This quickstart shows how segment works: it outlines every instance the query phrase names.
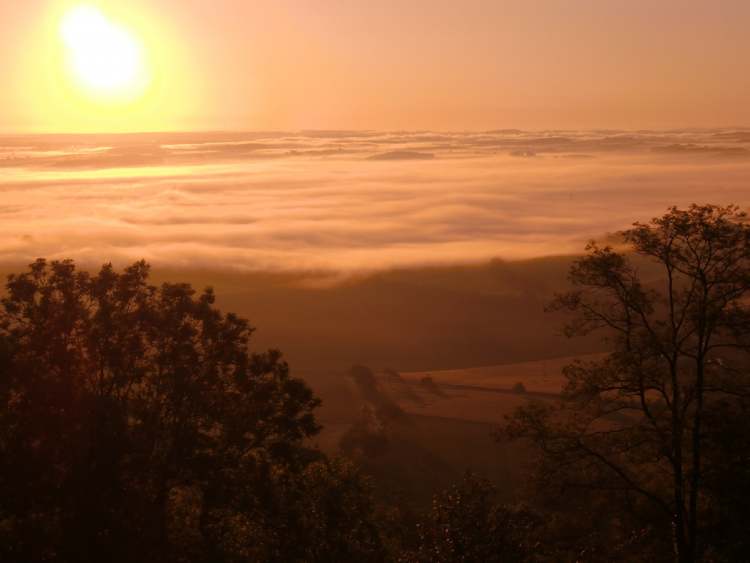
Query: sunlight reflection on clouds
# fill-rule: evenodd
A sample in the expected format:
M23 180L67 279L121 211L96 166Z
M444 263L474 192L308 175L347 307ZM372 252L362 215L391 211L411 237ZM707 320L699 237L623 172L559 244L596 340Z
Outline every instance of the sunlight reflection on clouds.
M144 257L156 263L256 269L325 268L349 270L432 263L477 261L494 257L518 258L579 251L588 237L601 235L662 212L667 206L701 202L749 204L750 140L746 131L598 132L530 132L506 131L475 134L340 132L193 134L159 134L115 136L36 136L0 138L0 262L29 261L37 256L69 257L96 262Z

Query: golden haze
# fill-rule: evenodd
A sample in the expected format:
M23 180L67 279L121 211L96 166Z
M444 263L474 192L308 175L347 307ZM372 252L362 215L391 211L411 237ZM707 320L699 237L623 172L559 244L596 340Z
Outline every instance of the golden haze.
M66 1L47 6L43 18L28 41L27 55L19 60L18 75L25 95L19 112L28 122L26 129L34 131L81 132L153 130L175 129L182 125L184 116L201 105L200 84L188 67L188 56L165 18L151 10L145 3L101 2L72 2Z
M416 0L404 1L336 0L305 2L298 0L27 0L0 2L0 75L8 79L0 95L0 132L133 131L167 129L191 130L400 129L453 130L591 128L652 129L691 127L734 127L750 123L750 106L745 102L750 86L745 60L750 47L746 26L750 18L750 4L744 0L599 2L560 0ZM78 5L93 5L142 42L150 77L148 93L135 104L86 100L65 71L65 53L59 38L60 19Z

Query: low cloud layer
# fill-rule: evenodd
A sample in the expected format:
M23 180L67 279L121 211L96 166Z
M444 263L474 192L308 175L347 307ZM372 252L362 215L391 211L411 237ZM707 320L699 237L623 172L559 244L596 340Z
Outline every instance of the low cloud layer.
M697 202L750 204L750 131L738 130L527 132L510 130L470 134L346 132L242 133L0 137L0 262L28 261L38 256L71 257L90 262L123 261L144 257L158 264L263 269L370 269L423 264L479 261L494 257L519 258L580 251L586 239L619 229L661 213L669 206Z

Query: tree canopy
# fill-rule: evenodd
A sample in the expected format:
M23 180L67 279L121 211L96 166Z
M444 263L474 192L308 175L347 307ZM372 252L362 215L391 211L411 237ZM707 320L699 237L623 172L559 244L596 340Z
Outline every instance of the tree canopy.
M251 328L246 320L217 310L211 289L198 293L187 284L149 285L149 265L139 261L118 274L109 264L93 275L76 269L72 261L36 261L26 273L10 276L0 315L0 554L4 561L324 561L322 550L337 558L366 560L379 551L377 537L369 526L366 488L352 468L329 462L305 444L320 429L312 413L319 403L304 381L292 377L279 351L255 352L250 349ZM323 518L310 516L333 505Z
M661 516L651 521L664 532L671 530L676 561L687 562L703 558L709 543L706 533L715 525L711 520L728 499L719 498L714 476L726 471L726 445L716 424L746 411L750 380L747 354L750 350L750 229L746 215L734 206L692 206L686 210L674 209L647 224L638 224L621 233L624 249L589 244L587 255L576 262L569 273L574 289L557 297L551 308L571 313L568 335L602 332L613 351L600 360L573 363L566 370L567 385L559 404L554 407L537 403L522 408L512 417L506 430L510 436L531 438L543 450L542 481L570 488L607 491L638 510L655 510ZM734 516L748 517L739 510Z

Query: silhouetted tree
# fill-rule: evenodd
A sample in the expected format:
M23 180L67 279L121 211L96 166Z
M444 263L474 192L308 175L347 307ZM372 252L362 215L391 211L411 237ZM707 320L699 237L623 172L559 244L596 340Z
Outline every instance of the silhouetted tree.
M642 500L672 529L675 560L688 563L702 558L706 545L711 503L721 504L715 472L728 469L721 459L716 413L726 409L740 411L750 389L746 354L750 349L750 228L745 215L737 207L693 206L686 210L673 209L648 224L636 224L621 234L632 255L590 243L588 255L574 263L570 276L575 289L557 297L552 309L570 311L574 317L567 330L570 335L602 331L612 344L612 352L600 361L577 362L565 369L567 383L558 407L535 403L517 410L506 429L510 436L532 438L544 453L541 475L546 482L613 492L630 505ZM636 264L658 270L647 278Z
M705 560L728 563L745 560L750 552L750 476L750 401L733 399L714 402L707 412L704 423L706 427L706 447L705 456L706 460L703 483L706 495L710 501L704 504L706 526L703 533L707 547Z
M319 402L302 380L292 378L278 351L255 353L248 347L252 329L244 319L216 310L211 289L199 295L187 284L148 285L148 265L139 261L120 273L106 265L95 275L76 270L72 261L36 261L28 272L9 277L0 315L0 559L12 561L322 561L320 553L329 550L342 560L368 560L364 552L377 553L377 535L367 523L367 496L352 469L325 461L321 455L305 446L305 440L319 431L312 412Z
M364 563L384 561L385 555L375 520L369 485L348 461L322 459L308 464L300 472L275 464L270 471L263 470L262 481L265 490L259 492L252 480L232 490L232 500L216 513L207 515L212 536L217 538L217 554L227 561L246 561L316 563L360 561Z
M527 561L538 548L535 532L540 527L540 521L534 513L522 508L517 509L501 505L497 499L497 492L491 482L467 473L462 482L435 496L432 509L427 518L419 524L418 544L414 550L404 553L400 559L403 563L502 563Z

